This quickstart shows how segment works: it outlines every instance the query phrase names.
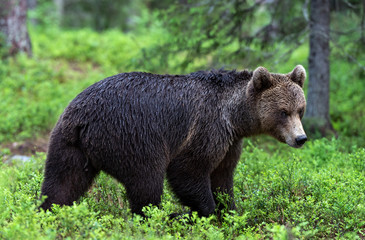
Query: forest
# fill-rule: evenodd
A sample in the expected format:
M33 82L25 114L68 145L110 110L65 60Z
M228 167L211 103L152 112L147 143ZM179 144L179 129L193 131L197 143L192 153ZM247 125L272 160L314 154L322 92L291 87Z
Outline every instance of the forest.
M0 239L365 239L365 0L360 0L157 0L0 0ZM61 114L72 99L89 86L105 78L119 73L140 71L161 74L186 74L201 70L220 69L253 70L262 65L271 72L288 73L297 65L303 65L307 75L304 85L307 107L302 123L309 139L301 149L294 149L267 136L257 136L244 139L241 157L234 174L234 189L236 210L226 210L208 217L200 217L181 204L166 181L160 205L144 207L145 218L131 213L125 189L120 182L103 172L99 175L85 195L71 206L54 206L51 212L38 209L43 200L40 195L50 134ZM180 217L170 219L170 213L179 213ZM223 205L227 196L223 194L219 197Z

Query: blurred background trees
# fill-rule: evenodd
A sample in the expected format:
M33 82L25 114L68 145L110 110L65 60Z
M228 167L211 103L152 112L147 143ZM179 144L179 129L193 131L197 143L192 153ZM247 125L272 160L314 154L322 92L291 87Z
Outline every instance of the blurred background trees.
M330 68L330 4L330 0L311 0L310 5L310 10L309 27L310 31L309 36L309 47L310 51L309 56L309 77L307 101L308 105L306 112L307 126L313 131L317 129L324 135L329 131L333 129L330 119L329 108L329 100Z
M26 24L27 18L27 0L0 0L0 48L5 48L6 54L13 55L21 51L31 55L31 46L28 32Z
M341 128L350 135L358 135L355 126L351 126L351 121L347 116L350 111L349 103L343 108L339 105L329 105L333 101L338 102L340 97L331 94L349 84L362 85L365 69L365 0L307 0L303 1L283 0L179 0L175 1L159 0L123 0L119 1L105 0L28 0L28 25L38 33L49 32L52 27L66 31L76 31L80 29L90 29L103 35L116 29L134 40L135 46L123 54L127 57L132 52L138 51L138 57L131 57L124 63L117 54L105 56L101 53L95 58L99 44L92 39L90 34L78 39L70 38L65 44L74 44L80 52L75 58L95 62L109 62L121 72L127 69L149 71L161 73L185 73L199 69L222 68L254 69L261 64L271 71L290 71L297 64L302 64L307 68L309 79L306 85L308 104L305 127L319 136L324 136ZM30 46L25 27L25 0L0 0L0 19L8 19L16 11L19 21L0 21L2 36L0 43L3 52L7 45L7 51L12 54L18 51L24 51L30 54ZM342 93L355 104L362 101L356 98L358 89ZM14 45L13 34L7 30L7 26L14 27L18 39L25 39ZM137 39L150 34L156 40L148 43ZM358 109L355 115L362 118L364 110ZM116 48L123 52L123 44L117 43ZM298 52L304 52L305 57L297 58ZM79 50L90 44L91 50ZM344 63L348 63L351 69L343 69ZM22 23L22 28L17 27L16 22ZM57 45L57 53L63 46Z
M365 199L364 191L365 155L365 12L365 0L134 0L28 0L27 26L25 22L25 0L0 0L0 202L0 239L89 238L198 238L230 239L234 238L283 239L303 238L308 239L364 239ZM244 149L235 176L235 185L237 212L218 219L193 219L196 223L160 224L172 212L186 212L169 191L164 194L161 208L147 208L148 221L132 218L126 208L127 200L125 191L105 174L99 176L88 196L70 208L56 208L52 214L36 211L39 202L38 197L45 155L34 153L46 151L49 134L63 110L76 95L92 84L104 78L121 72L138 71L177 74L214 68L240 69L254 69L259 65L267 67L271 72L290 72L297 63L305 66L309 77L304 88L309 103L304 128L315 133L307 133L310 139L301 150L292 149L269 138L261 137L244 141ZM11 156L16 154L35 155L27 161L16 163ZM331 124L339 139L313 139L324 135L333 136ZM29 58L30 43L27 32L31 38L32 54Z

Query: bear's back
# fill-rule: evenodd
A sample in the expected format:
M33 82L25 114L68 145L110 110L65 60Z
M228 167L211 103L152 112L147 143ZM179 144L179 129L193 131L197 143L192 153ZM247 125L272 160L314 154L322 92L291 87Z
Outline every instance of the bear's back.
M93 154L105 156L106 151L111 154L122 152L132 154L138 148L141 153L145 145L155 141L167 144L169 149L177 149L188 136L193 128L197 138L203 138L207 131L203 129L212 122L220 120L218 108L227 88L232 88L236 84L246 84L251 75L247 71L242 72L218 70L207 72L198 72L186 75L159 75L137 72L119 74L100 81L92 85L79 94L68 106L60 119L62 131L65 137L73 136L72 141L78 141Z

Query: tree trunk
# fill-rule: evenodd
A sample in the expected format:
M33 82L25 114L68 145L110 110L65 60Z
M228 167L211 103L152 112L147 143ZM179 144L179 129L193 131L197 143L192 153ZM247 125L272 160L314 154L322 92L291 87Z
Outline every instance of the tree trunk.
M64 8L65 4L64 0L54 0L54 3L56 7L57 17L57 18L59 25L62 25L62 22L64 14Z
M26 22L27 4L27 0L0 0L0 38L0 47L7 47L9 55L13 55L19 52L26 52L31 57L31 45L27 28Z
M329 81L330 77L329 64L329 56L330 50L329 45L330 35L330 5L329 0L310 0L310 44L309 67L309 76L308 93L307 97L308 101L305 119L305 124L308 132L319 132L323 137L334 130L330 122L329 107Z

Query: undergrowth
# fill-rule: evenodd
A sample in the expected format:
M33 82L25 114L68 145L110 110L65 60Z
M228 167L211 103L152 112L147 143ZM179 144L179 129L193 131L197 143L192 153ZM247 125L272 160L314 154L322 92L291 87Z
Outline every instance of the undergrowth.
M148 206L144 210L148 217L144 219L137 215L132 215L129 209L124 188L113 178L103 173L98 177L90 190L79 202L69 207L54 207L52 212L37 211L40 202L39 195L43 174L45 154L41 153L32 157L31 161L24 164L19 163L12 166L1 164L0 171L0 239L53 239L57 238L84 239L181 239L262 239L266 238L281 239L360 239L365 237L365 165L363 161L365 154L365 148L355 148L349 152L341 152L340 141L323 139L309 142L300 150L290 149L286 145L273 152L264 150L249 140L245 145L240 162L235 173L235 198L237 211L225 212L218 219L216 215L200 218L194 212L190 219L183 217L168 219L171 213L185 213L189 210L182 206L166 185L160 208Z
M266 140L256 139L245 143L241 159L235 174L235 195L237 210L233 212L224 212L221 217L198 218L195 213L190 219L183 217L172 220L168 218L169 214L177 212L182 214L190 210L180 205L171 191L166 186L160 208L150 206L145 208L146 219L131 215L123 186L106 174L100 174L86 196L70 207L55 207L52 212L38 211L40 190L43 174L45 154L41 153L32 157L30 162L10 166L2 162L12 153L2 147L4 143L35 138L49 133L65 107L76 95L92 83L120 72L137 71L149 71L157 73L182 73L174 67L181 63L182 55L169 60L169 66L164 65L160 55L156 51L156 58L145 57L147 49L169 38L168 33L158 26L151 25L151 29L127 34L114 30L98 33L89 29L73 30L62 30L58 28L30 28L33 50L33 59L21 54L13 58L0 60L0 239L173 239L296 239L365 239L365 148L365 128L363 119L365 106L365 77L363 72L344 59L331 59L331 120L340 138L331 140L324 139L308 141L300 150ZM271 71L290 72L296 64L305 64L309 49L304 45L295 50L288 62L271 65L272 62L261 63ZM190 65L185 74L199 66L208 66L213 56L207 56ZM230 51L221 48L219 54ZM240 70L246 66L236 66Z

